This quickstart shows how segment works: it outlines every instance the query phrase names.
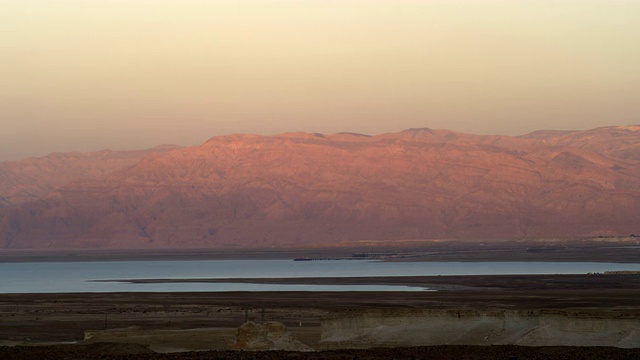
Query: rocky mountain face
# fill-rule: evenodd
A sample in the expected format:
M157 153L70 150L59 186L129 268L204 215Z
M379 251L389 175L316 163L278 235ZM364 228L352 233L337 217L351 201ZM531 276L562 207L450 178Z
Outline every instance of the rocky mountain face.
M39 158L30 158L19 161L0 162L0 208L40 199L55 189L76 179L88 179L99 178L117 169L132 165L139 162L146 154L169 151L180 147L172 145L163 145L148 150L132 151L114 151L108 150L86 153L75 152L67 153L55 153Z
M469 135L444 130L412 129L397 133L374 136L344 133L330 135L293 133L271 136L235 135L216 137L199 146L148 151L138 157L112 152L110 160L88 161L94 165L69 165L53 171L43 164L60 161L50 157L0 164L0 196L5 199L0 214L0 249L122 248L279 247L305 246L364 240L435 239L475 239L639 234L640 226L640 125L569 132L542 131L519 137ZM95 153L56 156L101 157ZM42 161L43 174L32 163Z

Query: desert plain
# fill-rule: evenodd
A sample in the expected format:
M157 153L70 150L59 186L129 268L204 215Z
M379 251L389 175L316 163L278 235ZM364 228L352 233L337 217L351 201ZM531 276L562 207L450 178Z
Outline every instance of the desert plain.
M624 273L553 275L400 276L387 277L236 279L232 282L279 284L401 285L422 287L433 291L399 292L282 292L101 293L37 294L0 294L0 346L0 358L21 359L71 359L90 358L191 359L218 358L230 359L279 358L351 359L406 358L461 359L634 359L640 355L640 273ZM588 247L558 247L550 244L533 248L530 243L526 248L509 250L514 259L538 260L558 256L569 260L637 262L637 249L608 246L600 252ZM432 257L441 261L449 256L470 261L495 260L500 257L499 247L457 253L455 247ZM225 282L231 279L117 279L134 282ZM4 260L14 261L38 254L13 254ZM238 328L247 324L255 326L243 335ZM260 329L277 326L276 335ZM96 258L100 254L84 253L83 257ZM426 257L410 261L430 261ZM347 250L327 252L334 255ZM174 257L187 256L173 252Z

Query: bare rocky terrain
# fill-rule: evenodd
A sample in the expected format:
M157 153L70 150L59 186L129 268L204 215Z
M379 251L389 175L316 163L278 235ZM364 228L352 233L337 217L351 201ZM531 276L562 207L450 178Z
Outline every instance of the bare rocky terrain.
M271 351L261 352L231 351L211 351L170 354L153 354L145 352L145 348L106 343L84 346L45 346L38 348L0 348L0 356L17 360L38 360L42 359L61 360L78 360L91 359L114 360L126 359L147 360L202 360L206 359L239 360L309 359L314 360L388 360L422 359L441 360L571 360L577 359L588 360L632 360L640 357L640 349L622 349L606 347L548 347L538 348L518 346L440 346L397 348L357 349L310 352Z
M47 156L38 158L33 157L19 161L0 162L0 208L7 207L41 199L51 192L76 180L101 178L115 171L137 163L145 156L154 153L165 152L177 149L180 146L164 145L150 149L135 151L113 151L107 150L85 153L78 152L64 153L53 153Z
M469 135L444 130L416 129L374 136L345 133L331 135L290 133L272 136L234 135L216 137L199 146L124 154L119 153L87 154L87 161L65 160L62 166L60 158L81 158L85 155L60 155L0 164L0 197L5 205L0 211L0 249L101 249L235 248L303 247L377 241L456 239L568 238L584 236L627 236L640 232L640 125L567 132L542 131L519 137Z
M639 355L640 332L639 275L564 275L423 277L319 279L270 279L284 283L418 284L438 288L438 292L298 292L43 294L0 294L0 346L0 358L23 359L114 359L125 358L154 359L198 359L211 358L234 359L389 359L425 358L440 359L634 359ZM264 352L246 351L274 349ZM310 348L317 351L299 352Z

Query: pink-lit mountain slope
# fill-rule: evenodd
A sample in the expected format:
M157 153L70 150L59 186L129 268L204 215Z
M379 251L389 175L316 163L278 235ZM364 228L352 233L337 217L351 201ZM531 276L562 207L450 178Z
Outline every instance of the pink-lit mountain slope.
M640 125L633 125L631 126L607 127L583 131L539 131L528 134L521 137L527 139L537 139L548 145L563 146L569 146L592 150L606 155L623 159L627 159L640 160Z
M75 152L65 153L54 153L44 157L27 159L19 161L0 162L0 208L39 199L59 187L73 180L78 179L100 178L113 171L137 163L141 158L150 153L170 151L179 147L172 145L163 145L148 150L130 151L112 151L108 150L86 153Z
M530 237L567 237L591 235L627 235L640 232L640 162L629 149L640 142L640 132L633 127L613 127L580 132L530 134L522 137L468 135L444 130L412 129L398 133L373 136L344 133L331 135L291 133L274 136L236 135L216 137L199 146L148 154L130 166L123 166L98 176L72 180L38 200L10 206L0 210L0 247L13 249L234 247L299 246L363 240L515 238Z

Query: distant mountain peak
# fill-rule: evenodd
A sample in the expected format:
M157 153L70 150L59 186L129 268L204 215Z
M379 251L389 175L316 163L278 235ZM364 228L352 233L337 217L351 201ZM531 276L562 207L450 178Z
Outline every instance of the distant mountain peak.
M529 139L544 139L553 138L565 135L571 133L576 132L571 130L538 130L522 135L518 136L518 138Z
M402 131L401 133L406 134L423 134L427 133L430 134L434 134L434 129L433 129L425 127L421 128L410 128Z
M182 148L161 146L143 151L72 153L0 163L0 249L120 248L293 247L355 242L363 239L385 241L408 239L463 239L543 237L570 237L606 234L640 233L640 126L631 125L580 131L541 131L520 137L479 135L421 128L374 136L346 133L328 135L298 132L269 136L238 134L213 137L201 145Z
M630 125L626 126L622 126L616 127L619 129L631 131L636 132L640 131L640 125Z
M277 137L282 138L301 139L323 139L327 137L323 134L317 133L309 133L300 131L298 132L288 132L277 135L274 136Z
M352 132L340 132L335 134L336 135L341 135L345 136L360 137L369 138L373 137L371 135L358 133Z

